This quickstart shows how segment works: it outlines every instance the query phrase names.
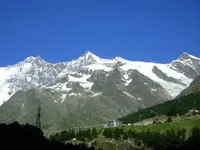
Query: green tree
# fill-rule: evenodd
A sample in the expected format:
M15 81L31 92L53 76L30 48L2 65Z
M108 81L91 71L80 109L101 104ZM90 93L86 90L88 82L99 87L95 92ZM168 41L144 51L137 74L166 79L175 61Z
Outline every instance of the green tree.
M87 139L92 140L92 134L91 129L88 129L85 133L85 135Z
M112 129L110 128L106 128L105 130L104 128L103 135L104 136L107 138L112 138L113 136Z
M167 120L168 123L172 122L172 118L170 117L168 117Z
M135 133L134 130L129 129L128 132L128 138L134 138L135 137Z
M115 140L117 140L121 138L121 130L118 128L114 128L113 131L113 136Z
M176 116L177 115L177 111L176 107L171 107L169 111L167 112L167 116Z
M70 133L70 137L71 139L76 137L75 131L73 130L71 130Z
M127 132L124 132L123 137L124 140L127 140L129 137Z
M97 138L98 134L97 130L98 129L94 128L92 130L92 136L93 140L95 138Z

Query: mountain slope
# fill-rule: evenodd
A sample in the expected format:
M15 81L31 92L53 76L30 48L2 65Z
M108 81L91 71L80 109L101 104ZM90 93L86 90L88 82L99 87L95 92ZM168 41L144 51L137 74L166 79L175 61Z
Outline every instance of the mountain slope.
M200 108L200 99L199 101L200 96L200 92L195 92L197 93L189 94L190 95L180 97L173 100L168 101L157 105L134 112L126 116L119 119L125 123L133 123L146 119L151 118L157 115L157 116L171 114L169 115L174 115L178 114L182 115L186 113L190 110L194 108Z
M200 90L200 76L199 76L195 78L189 86L190 87L188 87L181 92L177 97L186 95L191 94L197 92L199 92Z
M73 61L54 64L46 62L39 57L29 57L16 65L0 68L0 104L3 104L0 108L0 120L3 122L11 122L16 120L20 122L27 122L35 123L35 115L37 112L35 101L41 102L43 113L43 124L44 128L51 128L54 126L58 128L77 126L91 125L101 123L121 117L139 109L137 108L146 108L165 101L175 97L184 89L189 86L193 79L199 75L200 71L200 59L185 53L184 53L177 59L168 64L161 64L146 62L131 61L118 57L111 59L103 59L87 51L84 55Z
M69 82L68 88L70 85L71 90L55 90L51 88L47 89L39 89L24 91L18 91L7 101L0 107L0 120L4 122L9 123L14 121L18 121L21 123L29 122L35 125L38 104L40 104L42 109L42 122L43 128L47 129L51 127L51 125L56 124L57 129L62 129L67 127L80 126L92 125L106 122L128 114L139 107L144 107L151 106L158 103L162 102L169 98L167 93L160 85L155 83L155 85L149 84L148 85L144 84L142 85L143 91L140 90L141 86L136 86L133 91L132 86L139 84L145 81L147 83L153 83L150 79L142 75L137 71L132 72L132 81L129 86L125 86L121 79L122 75L118 69L114 69L109 75L95 76L97 78L92 80L95 84L100 82L102 83L91 87L91 90L85 91L79 83ZM160 90L158 96L153 96L150 98L151 91L154 87L154 95L157 95L155 90ZM136 72L136 74L139 78L137 78L138 83L133 82L135 77L133 72ZM142 91L138 95L134 94L139 90ZM99 80L99 78L103 78L103 80ZM145 98L145 93L148 93ZM139 76L142 76L140 80Z

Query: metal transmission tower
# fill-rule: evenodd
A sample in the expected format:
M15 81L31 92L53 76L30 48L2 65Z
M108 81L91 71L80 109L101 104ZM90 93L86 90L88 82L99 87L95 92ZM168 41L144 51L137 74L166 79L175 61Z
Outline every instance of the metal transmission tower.
M39 104L38 103L38 107L36 121L36 125L40 130L41 128L41 105Z

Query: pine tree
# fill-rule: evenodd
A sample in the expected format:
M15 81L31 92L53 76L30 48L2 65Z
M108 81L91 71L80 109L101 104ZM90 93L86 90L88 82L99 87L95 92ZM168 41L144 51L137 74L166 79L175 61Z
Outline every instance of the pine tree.
M121 138L121 130L118 128L114 128L113 131L113 135L115 140L117 140Z
M112 138L113 136L112 129L108 128L106 128L103 132L103 136L105 136L107 138Z
M124 132L123 137L124 140L127 140L129 137L127 132Z
M97 129L95 128L93 128L92 131L92 137L93 139L97 137L98 135Z
M130 138L134 138L135 136L135 132L133 130L129 129L128 134L129 139Z
M172 122L172 118L170 117L168 117L167 121L168 123Z
M173 108L172 106L168 112L167 111L167 116L176 116L177 114L177 108L173 106Z

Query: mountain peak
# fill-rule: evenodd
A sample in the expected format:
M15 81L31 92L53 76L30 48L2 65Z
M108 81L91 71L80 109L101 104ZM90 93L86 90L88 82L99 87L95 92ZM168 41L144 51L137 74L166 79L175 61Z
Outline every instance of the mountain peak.
M43 59L39 56L30 56L26 58L25 61L33 61L37 59Z
M23 62L28 63L35 63L39 65L40 64L46 63L46 61L45 61L39 56L30 56L26 58Z
M86 50L85 53L85 55L92 55L90 54L95 55L93 53L88 50Z
M125 63L129 61L123 58L118 56L116 57L112 60L116 60L116 61Z
M96 56L96 55L89 51L86 51L83 56L79 57L78 60L82 62L84 61L85 62L86 61L92 63L94 62L98 62L100 59L100 57Z
M200 60L200 58L198 58L185 52L183 52L178 58L178 60L182 60L191 59L196 59Z
M90 57L97 58L99 59L100 58L91 52L87 50L87 52L86 50L83 56L87 57L86 58Z

